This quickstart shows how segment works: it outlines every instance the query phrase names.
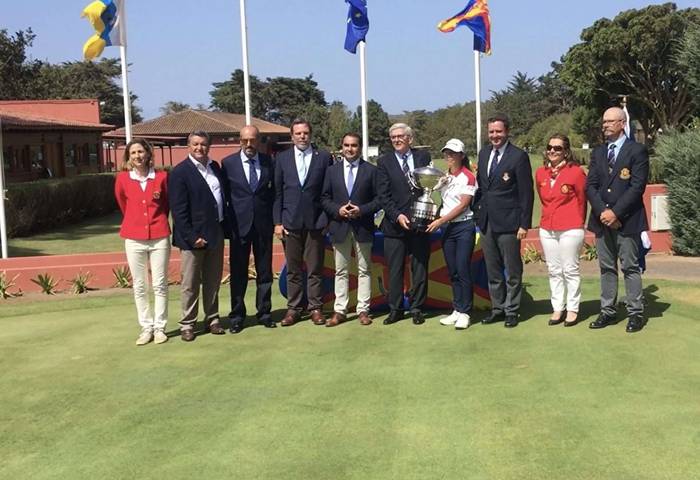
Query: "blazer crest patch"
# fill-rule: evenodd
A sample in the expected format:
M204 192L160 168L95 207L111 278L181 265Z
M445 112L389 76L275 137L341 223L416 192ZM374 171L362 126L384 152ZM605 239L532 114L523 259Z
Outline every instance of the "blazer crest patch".
M504 172L502 176L502 180L505 182L508 182L510 179L511 178L508 172Z
M620 179L626 180L630 179L631 175L631 174L629 169L625 167L626 168L622 168L619 175Z
M563 184L560 189L562 194L567 194L572 190L570 186L566 184Z
M153 199L157 200L160 199L161 195L161 192L159 191L154 191L153 194Z

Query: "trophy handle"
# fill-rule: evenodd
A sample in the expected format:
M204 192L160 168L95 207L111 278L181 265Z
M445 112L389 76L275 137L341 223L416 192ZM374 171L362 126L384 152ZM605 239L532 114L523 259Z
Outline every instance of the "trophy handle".
M413 174L411 171L409 171L405 174L408 181L411 186L416 189L420 189L420 188L417 184L414 179Z

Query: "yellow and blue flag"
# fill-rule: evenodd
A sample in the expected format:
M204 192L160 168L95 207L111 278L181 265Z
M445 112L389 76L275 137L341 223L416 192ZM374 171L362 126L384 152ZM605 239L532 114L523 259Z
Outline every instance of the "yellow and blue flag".
M349 52L355 54L357 46L360 41L364 41L369 28L369 24L366 0L344 0L349 4L349 8L347 18L347 29L344 48Z
M123 14L124 0L96 0L89 4L83 11L81 17L87 17L95 31L94 35L90 37L83 47L83 55L86 60L91 60L101 55L106 46L118 46L126 44L125 39L126 34L123 22L124 15Z
M458 26L466 26L471 29L474 35L474 50L489 54L491 53L491 40L490 36L491 25L488 5L486 0L470 0L464 9L452 17L439 23L437 28L442 32L446 33L454 31Z

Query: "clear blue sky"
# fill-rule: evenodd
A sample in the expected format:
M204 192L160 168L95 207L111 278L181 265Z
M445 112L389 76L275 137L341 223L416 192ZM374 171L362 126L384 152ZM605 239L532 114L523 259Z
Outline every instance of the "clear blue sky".
M160 107L169 100L208 105L211 83L227 80L233 70L241 67L239 0L178 1L174 0L127 0L128 60L132 65L129 82L147 119L158 116ZM439 21L456 13L466 4L466 0L369 0L370 30L367 39L369 97L379 101L390 114L419 108L430 110L474 99L472 33L463 27L449 34L439 33L435 27ZM343 0L247 0L248 35L251 73L261 78L279 76L301 77L312 73L328 101L341 100L353 110L359 103L359 58L343 50L347 7ZM612 18L621 10L643 7L652 3L639 0L536 1L490 0L493 55L482 60L482 99L489 98L489 91L503 88L517 70L536 77L549 71L550 65L578 41L581 30L602 17ZM55 63L81 59L83 44L91 34L89 23L80 17L81 10L92 0L26 0L18 3L4 0L0 15L0 27L11 31L31 27L38 36L29 54L35 58ZM676 1L679 8L696 7L697 0ZM113 47L105 50L104 56L119 57L119 50Z

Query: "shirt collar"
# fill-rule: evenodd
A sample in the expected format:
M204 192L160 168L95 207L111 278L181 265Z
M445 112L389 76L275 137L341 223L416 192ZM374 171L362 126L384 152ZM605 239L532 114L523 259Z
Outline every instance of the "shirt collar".
M189 156L188 154L189 159L194 163L197 168L201 168L208 169L212 162L212 161L209 157L207 160L206 166L202 166L201 162L192 157L191 153Z
M493 150L497 150L499 153L499 157L502 157L509 143L509 140L506 140L506 141L502 146L497 149L493 149Z
M295 144L294 148L295 154L295 158L300 153L304 154L306 157L306 155L310 155L312 152L313 151L311 146L310 146L305 150L300 150Z
M247 156L242 149L240 152L240 155L243 162L247 162L252 159L247 157ZM256 162L257 162L259 157L258 156L258 152L256 152L256 154L251 158Z
M358 167L359 163L361 158L359 157L352 161L349 161L346 157L343 163L346 168L350 165L351 165L355 168Z
M131 179L139 181L145 181L149 179L155 179L155 170L151 167L149 170L148 174L144 177L140 176L135 169L133 169L129 171L129 175Z
M613 142L608 142L607 146L608 146L609 149L611 144L616 146L616 152L619 152L622 146L626 140L628 138L623 134L621 134L619 138Z
M407 155L406 159L408 160L408 159L412 158L412 153L411 149L409 149L403 154L402 154L395 150L394 152L397 159L401 160L402 162L403 158L403 155Z

